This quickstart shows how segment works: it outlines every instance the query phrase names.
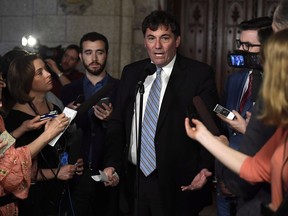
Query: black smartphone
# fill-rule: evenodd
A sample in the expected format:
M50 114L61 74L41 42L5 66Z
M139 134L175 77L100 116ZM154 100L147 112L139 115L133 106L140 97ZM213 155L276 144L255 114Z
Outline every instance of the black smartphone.
M103 98L102 98L98 101L96 105L100 106L101 108L105 109L102 104L104 103L105 104L108 106L109 106L110 100L110 98L109 97L105 97Z
M78 96L74 102L73 104L75 107L78 103L79 104L83 103L85 99L84 95L78 95Z

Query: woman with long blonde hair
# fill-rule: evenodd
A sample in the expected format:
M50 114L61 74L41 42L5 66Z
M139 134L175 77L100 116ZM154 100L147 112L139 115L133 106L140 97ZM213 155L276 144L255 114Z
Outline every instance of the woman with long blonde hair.
M218 159L230 169L246 180L253 183L260 182L270 182L272 191L271 202L268 206L272 214L278 209L288 192L288 29L277 32L270 37L262 49L264 64L264 79L262 88L260 94L263 104L262 113L257 117L265 123L279 127L274 134L255 156L251 157L232 149L226 145L227 139L223 136L217 137L213 136L201 122L195 119L192 120L196 127L191 127L188 118L185 119L185 124L187 135L192 138L198 141Z

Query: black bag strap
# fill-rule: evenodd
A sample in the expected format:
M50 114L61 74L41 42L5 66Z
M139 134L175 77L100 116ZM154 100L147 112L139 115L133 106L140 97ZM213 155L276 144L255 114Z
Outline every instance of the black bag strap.
M11 192L10 194L8 194L4 196L0 197L0 206L4 206L10 203L12 203L18 200L17 196L16 198Z

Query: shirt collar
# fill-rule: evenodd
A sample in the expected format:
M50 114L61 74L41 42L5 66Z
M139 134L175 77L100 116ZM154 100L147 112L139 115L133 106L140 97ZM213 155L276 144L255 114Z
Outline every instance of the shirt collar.
M106 73L106 74L104 78L100 81L96 83L95 87L97 86L101 87L99 86L103 86L108 82L109 76L107 72ZM84 85L90 84L91 85L93 84L91 82L87 77L86 75L84 78Z

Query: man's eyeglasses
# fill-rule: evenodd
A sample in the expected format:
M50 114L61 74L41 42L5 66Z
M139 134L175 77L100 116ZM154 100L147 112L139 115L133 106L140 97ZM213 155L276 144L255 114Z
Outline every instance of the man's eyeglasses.
M255 47L259 47L262 45L258 44L252 44L248 42L243 42L239 39L236 39L236 45L238 49L242 46L243 50L247 51L251 50L249 49Z

